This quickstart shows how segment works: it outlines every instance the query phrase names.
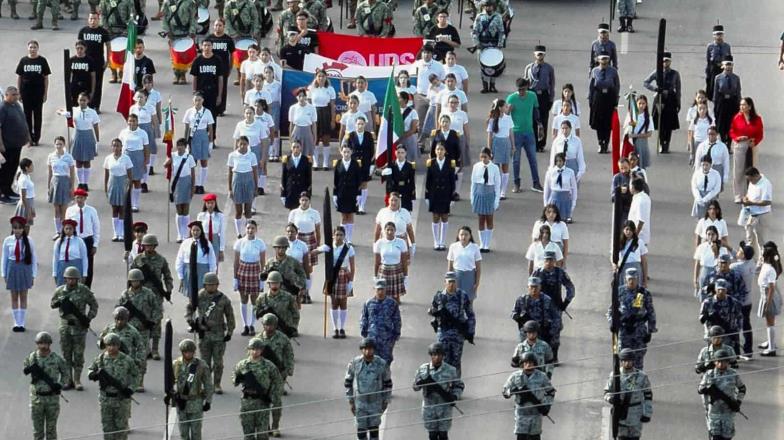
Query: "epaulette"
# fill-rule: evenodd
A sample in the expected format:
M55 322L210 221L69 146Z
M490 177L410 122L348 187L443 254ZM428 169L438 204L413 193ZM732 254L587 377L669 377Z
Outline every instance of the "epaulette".
M430 167L432 162L432 159L427 159L426 164L427 167Z
M362 161L361 159L357 159L357 162L360 167L362 166Z
M451 159L450 164L452 168L456 168L456 160L452 160Z
M332 163L333 168L336 168L338 163L338 159L334 159Z
M308 162L312 162L312 156L308 155L305 156L305 157Z
M287 164L289 157L290 156L283 156L282 160L282 164Z
M410 166L411 164L412 169L416 169L416 163L414 162L409 162Z
M375 141L376 140L376 136L375 132L371 132L372 139Z
M344 137L344 140L347 141L348 141L350 137L350 133L346 133Z
M435 137L436 134L438 130L437 129L433 129L431 132L431 137Z

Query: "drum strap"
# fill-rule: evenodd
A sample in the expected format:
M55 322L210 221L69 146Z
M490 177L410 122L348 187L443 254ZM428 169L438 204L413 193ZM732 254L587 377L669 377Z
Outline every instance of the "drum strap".
M180 0L176 3L174 11L172 11L172 17L175 22L176 22L176 26L179 28L183 28L184 26L179 16L178 12L180 7L185 0ZM171 22L172 18L168 21Z
M248 3L243 3L240 7L238 11L232 18L232 23L235 28L242 33L246 33L247 29L245 24L240 17L247 4Z
M171 188L169 196L171 202L174 202L174 193L176 189L177 184L181 175L182 170L188 159L190 156L188 153L181 161L176 172L171 184Z

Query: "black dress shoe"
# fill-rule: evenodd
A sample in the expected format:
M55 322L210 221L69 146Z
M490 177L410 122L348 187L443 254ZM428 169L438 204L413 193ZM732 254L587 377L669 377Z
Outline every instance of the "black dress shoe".
M249 329L249 336L255 336L256 334L255 328L254 326L250 326Z
M148 175L151 176L155 175L154 169L155 168L151 167L149 169Z
M341 340L346 338L346 334L344 329L340 329L339 331Z
M144 193L149 193L149 191L147 183L142 183L141 186L141 192Z
M241 336L248 336L249 334L249 328L248 326L244 326L244 328L241 334Z
M340 334L338 330L334 330L334 334L332 336L333 339L340 339Z

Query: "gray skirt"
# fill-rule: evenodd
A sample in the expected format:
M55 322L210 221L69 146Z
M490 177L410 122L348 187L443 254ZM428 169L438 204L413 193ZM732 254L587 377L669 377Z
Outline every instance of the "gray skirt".
M550 204L555 204L559 211L561 217L565 219L571 218L572 214L572 200L570 191L553 191L550 193L550 197L547 203Z
M269 104L268 109L269 109L269 113L273 120L274 126L277 129L280 125L280 111L281 105L280 101L276 101Z
M457 279L457 288L462 290L468 294L470 300L473 301L476 299L476 293L473 288L476 278L476 270L462 271L456 271Z
M96 142L93 129L87 130L76 130L71 153L74 159L79 162L88 162L93 160L97 154L96 147Z
M6 289L13 292L17 292L29 290L33 285L32 264L28 265L23 262L17 262L12 258L7 260L8 268L8 273L6 279Z
M72 200L72 196L71 192L72 186L70 176L53 176L52 178L48 195L48 202L57 205L68 205Z
M65 270L69 267L75 267L82 275L82 259L80 258L77 259L71 258L68 262L58 259L56 265L55 278L57 287L64 284L64 279L63 274Z
M297 140L301 143L302 147L302 154L308 156L313 156L314 149L315 143L313 136L312 131L310 126L299 126L295 125L293 131L290 135L290 141Z
M650 159L650 154L648 142L648 138L638 138L633 141L635 151L638 155L640 159L639 165L642 169L646 169L651 166Z
M108 189L108 200L110 205L115 207L120 206L120 207L125 205L125 200L127 192L128 179L126 175L121 176L111 176L109 180Z
M499 165L508 165L510 160L511 152L511 141L508 137L504 138L496 136L493 136L492 145L493 162Z
M140 181L144 177L146 169L144 161L144 150L125 151L126 155L130 158L133 165L132 169L132 179L135 181Z
M190 204L192 197L191 195L192 177L191 175L181 175L178 180L174 192L174 204L178 205L185 204Z
M233 173L232 188L233 197L232 197L234 204L249 204L253 202L256 192L256 182L253 181L253 172L246 172L244 173Z
M24 217L27 221L27 225L33 225L34 221L32 215L35 209L35 198L27 198L27 208L23 205L21 198L17 203L15 210L14 216L19 216Z
M210 241L217 256L220 252L221 241L222 239L221 235L216 231L214 231L213 234L213 239ZM207 233L206 229L205 231L205 235Z
M719 191L723 191L724 187L724 178L725 174L724 166L721 164L713 164L712 167L714 169L720 174L721 178L721 190Z
M419 151L417 147L417 142L416 133L403 139L401 143L405 146L406 150L406 161L416 162L419 156Z
M425 114L424 121L421 126L419 132L419 141L421 144L423 140L430 136L432 130L437 129L436 122L436 106L428 106L427 110Z
M773 300L771 306L766 308L766 298L764 294L761 294L758 306L757 317L764 318L768 316L776 316L780 315L781 311L781 303L782 301L780 293L776 287L773 296Z
M569 168L574 172L575 176L576 179L578 175L579 165L577 159L569 159L565 161L565 166Z
M698 203L698 201L694 200L691 213L691 216L699 219L704 217L706 213L707 209L707 203L703 204ZM700 191L700 196L703 197L708 192Z
M152 123L140 123L138 127L147 133L149 142L148 146L149 148L150 154L157 154L157 146L155 133L154 128Z
M184 279L183 277L180 293L187 298L191 297L190 296L190 288L191 284L190 279L190 264L186 264L184 271ZM198 281L197 285L199 290L203 288L203 278L205 274L209 272L209 264L197 263L197 267L196 274ZM201 252L201 248L197 251Z
M375 124L374 115L372 111L364 113L367 119L366 125L366 129L365 130L369 132L374 132L375 130Z
M193 132L192 135L190 149L190 153L196 161L207 160L210 158L209 143L209 137L207 131L208 130L200 129Z
M493 215L495 211L495 201L496 197L495 192L495 186L473 183L473 187L474 189L471 203L473 212L478 215Z
M261 144L253 146L249 147L251 151L255 156L259 164L261 163L263 155L263 150Z

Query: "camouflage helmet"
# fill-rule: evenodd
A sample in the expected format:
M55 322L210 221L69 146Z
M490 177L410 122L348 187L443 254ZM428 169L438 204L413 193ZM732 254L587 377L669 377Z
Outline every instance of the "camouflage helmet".
M254 337L249 340L247 348L250 349L263 349L264 347L264 343L260 338Z
M140 269L134 268L129 271L127 277L129 281L144 281L144 275L142 271Z
M144 245L152 245L156 246L160 244L159 243L156 235L152 234L145 234L142 239L141 244Z
M529 351L529 352L524 353L521 359L521 364L523 364L526 362L531 362L535 364L536 366L538 363L538 359L534 353Z
M80 271L76 267L72 266L71 266L67 268L66 268L63 274L64 279L65 278L73 278L80 279L82 275Z
M40 343L51 344L53 340L51 336L48 332L43 331L38 333L35 337L35 343Z
M183 352L195 352L196 350L196 343L191 339L185 339L180 342L178 346L180 351Z
M715 325L711 327L710 326L709 332L710 333L708 333L710 337L720 337L724 335L724 330L721 326Z
M619 355L619 359L622 361L629 360L634 360L635 356L634 351L629 348L625 348L620 351Z
M732 355L729 350L728 351L726 348L722 348L714 352L715 360L718 361L725 361L729 362L733 356Z
M128 309L122 306L119 306L114 309L113 314L113 318L115 319L128 320L129 318L129 313Z
M269 283L281 283L283 280L283 278L279 271L272 271L268 274L267 281Z
M428 348L428 354L430 355L434 355L439 354L443 355L445 354L445 350L443 346L444 345L439 342L435 342L435 343L430 344Z
M273 243L273 247L289 247L289 242L287 237L282 235L281 235L274 237Z
M376 344L374 339L372 338L363 338L360 343L359 347L360 349L371 348L375 349L376 348Z
M121 340L120 336L114 333L109 333L103 337L103 342L105 346L120 346L121 344Z
M261 321L262 325L270 325L277 326L278 322L278 318L275 314L271 313L266 313L266 314L262 316Z
M532 320L530 320L524 323L523 328L524 332L528 333L529 332L539 332L540 328L540 325L538 321Z
M218 275L214 272L206 272L203 278L203 284L208 285L215 284L215 285L219 284L219 282Z

